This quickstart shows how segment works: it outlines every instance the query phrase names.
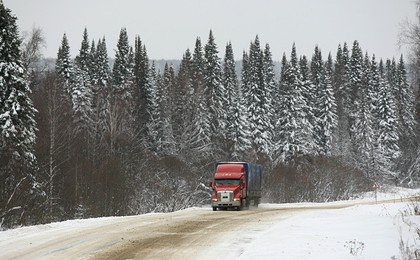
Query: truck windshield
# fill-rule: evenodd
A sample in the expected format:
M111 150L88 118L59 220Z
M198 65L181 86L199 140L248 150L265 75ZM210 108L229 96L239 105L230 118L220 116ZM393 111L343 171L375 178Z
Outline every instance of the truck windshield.
M217 179L219 180L215 180L215 185L218 186L239 186L240 182L240 180L238 179Z

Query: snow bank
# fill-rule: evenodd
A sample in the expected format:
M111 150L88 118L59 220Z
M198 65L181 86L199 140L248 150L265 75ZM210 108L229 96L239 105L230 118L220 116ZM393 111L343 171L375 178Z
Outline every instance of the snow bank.
M401 254L399 248L400 238L407 241L413 247L420 248L420 242L413 231L413 226L409 227L403 220L402 215L407 211L408 203L398 203L394 204L360 205L342 209L318 210L310 210L285 219L274 219L267 223L259 223L243 235L229 236L213 246L218 252L216 258L255 259L389 259L394 256L398 259ZM410 216L410 220L419 222L420 216ZM267 207L275 208L275 205L263 205ZM276 205L280 208L285 205ZM301 207L312 206L308 204Z

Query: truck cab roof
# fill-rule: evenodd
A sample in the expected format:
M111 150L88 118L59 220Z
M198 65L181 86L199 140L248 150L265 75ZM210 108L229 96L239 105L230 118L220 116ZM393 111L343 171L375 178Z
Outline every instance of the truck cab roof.
M216 168L215 177L215 179L239 179L244 173L244 165L241 163L219 163Z

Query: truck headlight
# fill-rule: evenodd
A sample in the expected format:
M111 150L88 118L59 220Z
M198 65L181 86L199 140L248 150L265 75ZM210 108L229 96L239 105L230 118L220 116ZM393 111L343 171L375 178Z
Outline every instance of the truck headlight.
M214 198L211 200L217 202L219 200L216 198Z
M240 201L240 198L235 198L232 200L236 201Z

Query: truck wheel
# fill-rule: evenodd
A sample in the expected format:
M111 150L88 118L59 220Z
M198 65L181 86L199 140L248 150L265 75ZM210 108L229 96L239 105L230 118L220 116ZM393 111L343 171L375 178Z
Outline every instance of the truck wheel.
M246 200L245 199L241 199L241 205L240 206L241 210L245 208L246 206Z
M257 207L258 207L259 202L260 204L260 200L261 199L257 198L255 199L254 200L254 206Z
M213 211L216 211L217 209L217 207L213 207Z

